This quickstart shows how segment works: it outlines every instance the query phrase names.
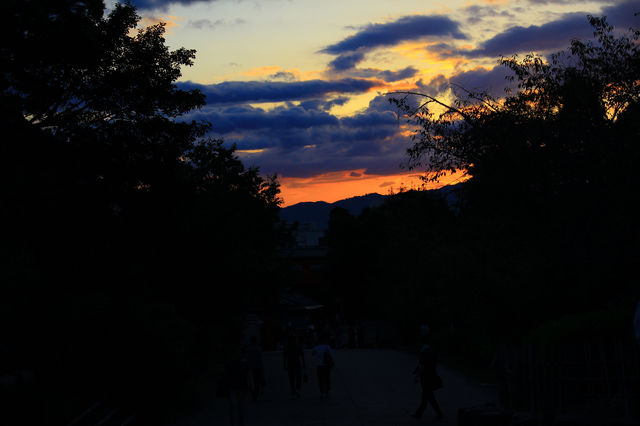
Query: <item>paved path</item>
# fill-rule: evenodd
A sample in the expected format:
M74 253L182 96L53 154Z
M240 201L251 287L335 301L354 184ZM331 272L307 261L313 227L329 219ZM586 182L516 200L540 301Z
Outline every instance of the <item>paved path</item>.
M282 352L269 352L264 354L266 387L264 394L257 402L247 402L246 426L367 426L416 425L433 423L434 412L428 407L422 420L418 421L409 417L419 403L420 387L413 380L411 373L416 363L416 357L400 351L386 350L349 349L334 351L336 364L331 376L332 386L329 399L320 399L314 365L310 351L305 352L309 382L303 386L301 399L293 399L289 391L287 374L282 368ZM446 386L435 394L445 414L445 421L441 425L456 425L458 408L481 405L495 402L497 397L494 389L474 383L461 374L439 366L438 370ZM230 426L228 400L215 398L206 408L183 425L188 426Z

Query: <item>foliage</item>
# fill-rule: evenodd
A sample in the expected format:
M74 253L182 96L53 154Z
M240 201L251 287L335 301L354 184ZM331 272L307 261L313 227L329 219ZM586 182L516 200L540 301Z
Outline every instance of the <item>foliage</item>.
M8 0L0 8L7 20L0 49L0 117L5 135L0 160L3 233L0 262L2 342L13 360L2 367L8 374L22 370L34 371L42 387L58 384L56 395L48 392L50 423L64 423L102 395L142 407L147 403L170 409L192 398L198 381L216 368L241 337L242 315L247 303L258 303L275 283L277 271L274 265L279 186L276 176L261 178L257 169L246 169L234 152L220 141L204 138L209 123L186 121L180 116L204 104L202 92L180 90L175 83L182 67L191 65L196 52L182 48L172 51L165 45L163 24L137 29L139 18L131 4L117 4L107 16L101 0ZM33 417L32 422L42 423L46 420Z
M390 100L401 108L418 128L414 136L415 143L408 152L411 167L424 167L430 172L429 179L436 180L446 171L465 170L480 183L507 185L511 196L556 190L565 185L600 182L620 163L629 140L636 134L624 124L626 116L635 114L638 107L640 49L638 45L640 34L637 30L630 30L630 36L616 36L605 18L589 17L597 41L572 40L570 50L551 55L549 64L540 56L528 55L521 59L516 56L501 59L500 63L512 71L511 80L517 82L517 92L499 100L485 93L475 93L456 87L461 94L449 105L429 95L410 93ZM417 108L413 107L413 96L427 99Z
M328 232L336 278L351 275L351 287L357 282L357 294L377 309L377 314L392 320L408 341L414 337L419 324L427 321L444 353L487 368L496 341L522 342L529 334L550 343L554 338L545 324L565 323L560 318L601 318L617 310L626 314L606 321L611 335L624 335L629 329L614 331L633 308L640 294L627 276L633 276L640 251L638 225L638 175L632 172L639 159L639 35L636 29L620 36L601 18L589 17L596 39L592 41L573 40L569 49L551 56L549 62L538 56L502 58L499 63L512 70L517 89L501 99L455 87L457 95L451 104L430 95L404 92L392 99L416 128L413 147L408 151L409 165L426 170L425 179L437 180L445 172L465 169L472 178L461 185L459 212L432 216L435 205L414 203L417 198L393 198L394 208L389 204L355 218L335 217ZM568 324L564 333L582 337L585 328Z
M423 279L424 273L417 267L423 260L424 256L438 256L437 251L443 235L435 230L441 227L448 229L454 218L442 198L421 191L406 191L389 197L380 207L366 209L356 218L343 209L336 207L331 212L328 234L330 272L334 290L344 300L346 312L354 318L380 317L405 322L419 318L408 318L415 314L416 304L432 303L420 287L414 285ZM431 273L437 273L436 268L432 268Z

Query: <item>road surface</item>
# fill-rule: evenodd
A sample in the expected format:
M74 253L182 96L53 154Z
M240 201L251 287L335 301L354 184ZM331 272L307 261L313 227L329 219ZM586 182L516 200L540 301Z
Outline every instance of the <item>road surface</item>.
M434 411L429 407L420 421L409 417L418 405L420 398L420 386L414 382L411 374L416 364L416 356L401 351L368 349L334 350L336 366L331 372L331 391L328 399L320 399L314 363L310 351L305 351L309 382L303 385L300 399L292 398L289 390L288 377L283 367L281 352L264 352L266 388L263 395L254 403L248 397L245 425L252 426L390 426L436 424ZM445 384L443 389L436 391L436 396L446 416L441 425L456 425L458 408L496 403L498 398L495 388L478 384L459 373L439 365L438 370ZM184 422L183 426L230 426L228 399L212 399L200 412Z

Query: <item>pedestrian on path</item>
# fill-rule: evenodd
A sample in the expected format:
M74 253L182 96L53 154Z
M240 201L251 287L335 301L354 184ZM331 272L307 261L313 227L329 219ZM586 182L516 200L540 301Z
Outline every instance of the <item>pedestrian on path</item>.
M246 400L249 388L249 371L245 348L244 348L229 361L225 368L219 384L219 394L225 396L229 399L231 426L245 426L245 421Z
M289 379L291 393L293 397L300 398L300 392L302 381L303 370L306 370L306 365L300 337L293 335L288 340L287 345L283 353L284 369L287 371Z
M330 390L330 372L334 365L333 353L328 343L329 336L323 335L320 340L320 344L319 344L313 348L312 353L316 359L317 373L320 393L322 399L327 398Z
M418 356L418 364L413 373L420 382L422 390L421 401L419 406L411 417L420 419L428 405L430 403L436 413L436 420L439 421L443 419L443 413L434 395L434 390L438 389L443 386L441 379L436 372L436 358L435 353L429 342L429 334L423 334L422 339L423 345Z
M253 401L256 401L259 395L262 395L265 383L264 374L264 366L262 356L262 351L259 345L258 345L256 336L251 336L250 343L247 348L247 361L251 376L251 392Z

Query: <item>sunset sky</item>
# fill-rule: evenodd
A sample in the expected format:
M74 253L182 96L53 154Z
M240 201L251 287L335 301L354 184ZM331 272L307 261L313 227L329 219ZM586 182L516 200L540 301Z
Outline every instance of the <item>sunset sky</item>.
M506 70L496 66L499 56L535 52L545 55L567 47L572 38L589 38L592 34L585 15L606 15L617 28L640 27L640 18L632 15L640 10L640 1L504 0L186 0L133 0L146 26L160 20L167 23L167 44L172 48L184 47L197 50L195 66L185 69L178 85L183 88L198 88L207 95L207 105L188 117L212 122L211 136L223 138L230 146L233 142L246 166L258 166L263 174L279 174L285 206L304 201L332 201L373 192L384 194L402 187L420 187L417 172L400 168L411 142L409 129L399 119L386 94L398 90L413 90L446 98L452 82L470 89L484 89L500 96L504 89ZM461 178L453 175L445 183Z

